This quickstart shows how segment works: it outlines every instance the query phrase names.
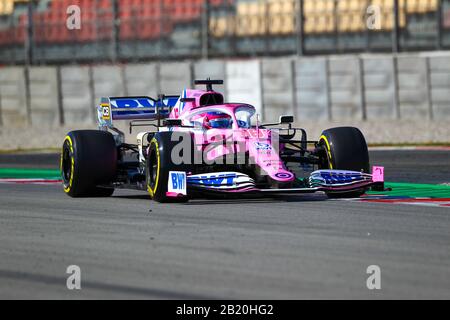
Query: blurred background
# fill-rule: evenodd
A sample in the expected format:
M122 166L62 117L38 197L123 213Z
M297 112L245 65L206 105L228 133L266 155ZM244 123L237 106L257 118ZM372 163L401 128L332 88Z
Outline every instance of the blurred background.
M165 60L187 58L191 59L219 57L275 56L294 54L303 55L360 52L387 52L429 50L438 50L450 48L450 0L220 0L44 0L38 1L0 0L0 29L1 63L6 64L29 63L36 64L119 61L133 62L151 59ZM79 7L81 16L81 30L70 30L65 26L73 4ZM379 23L367 28L371 14L378 15Z
M208 77L224 79L226 84L222 90L228 100L254 104L265 121L272 121L282 114L295 114L298 123L310 131L314 139L326 126L353 125L362 128L371 144L410 143L450 143L450 132L447 123L450 118L450 50L450 0L38 0L0 0L0 149L56 147L66 131L73 128L95 127L95 107L101 96L179 94L184 87L191 87L194 79Z

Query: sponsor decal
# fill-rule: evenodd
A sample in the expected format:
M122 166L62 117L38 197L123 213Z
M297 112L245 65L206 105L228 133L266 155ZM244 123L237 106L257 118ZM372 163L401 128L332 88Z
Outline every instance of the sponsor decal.
M121 98L117 99L111 100L111 103L117 108L149 108L154 107L153 103L150 99L146 98Z
M168 191L169 193L186 195L187 194L186 185L186 173L184 172L175 171L171 171L169 172L168 185Z
M105 120L110 120L111 115L110 110L110 106L108 105L106 106L102 106L102 119Z
M267 139L269 138L270 130L260 129L249 129L244 132L244 136L246 137L253 138L260 138Z
M237 120L238 125L240 128L244 128L249 127L248 123L245 121L241 120Z
M204 175L189 177L188 180L190 183L203 185L204 186L213 187L217 187L234 185L234 179L236 178L236 174L219 174L217 175Z
M187 181L189 186L200 188L211 189L216 189L219 191L233 191L242 190L246 188L254 188L255 184L253 179L251 179L248 175L236 172L218 172L214 173L211 173L188 176Z
M293 177L293 174L288 172L280 172L275 174L275 177L282 179L288 179Z
M371 176L363 173L351 171L337 170L319 170L311 174L310 180L313 184L315 183L327 185L340 184L351 183L357 181L371 180Z
M272 150L272 148L270 144L268 143L258 142L254 142L255 148L258 150Z
M376 166L374 166L372 170L372 172L373 182L384 182L384 167Z

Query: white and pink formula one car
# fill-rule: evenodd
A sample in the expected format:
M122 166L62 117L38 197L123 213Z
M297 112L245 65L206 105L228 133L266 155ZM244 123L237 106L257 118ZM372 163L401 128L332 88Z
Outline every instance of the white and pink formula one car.
M308 141L305 130L293 127L294 116L280 116L279 123L260 123L254 107L244 103L225 103L223 95L213 89L213 85L224 84L221 80L196 80L195 85L206 85L206 90L184 90L181 96L161 96L157 99L146 97L120 97L103 98L97 108L99 130L82 130L69 132L64 140L61 157L61 170L64 190L69 196L80 197L111 196L116 188L130 188L148 190L151 198L159 202L182 202L196 197L225 196L230 197L243 194L270 195L276 194L325 192L329 197L360 197L368 188L384 189L383 167L374 167L372 175L370 171L368 148L364 136L356 127L342 127L325 130L317 141ZM135 127L147 127L146 131L137 133L137 144L125 143L125 134L114 126L113 121L128 120L130 134Z

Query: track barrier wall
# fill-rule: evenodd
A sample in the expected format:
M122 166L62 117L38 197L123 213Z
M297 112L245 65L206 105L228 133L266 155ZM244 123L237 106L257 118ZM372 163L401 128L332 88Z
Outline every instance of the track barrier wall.
M396 109L396 81L394 67L394 59L389 56L383 56L381 57L370 57L362 59L363 63L363 70L364 74L363 79L364 83L365 111L366 118L369 120L374 120L379 119L383 120L396 119L397 114Z
M54 128L95 127L95 107L102 96L145 95L156 97L159 93L170 94L180 94L183 88L193 86L193 80L203 78L224 79L225 85L216 88L225 94L227 101L249 103L256 107L262 121L269 122L277 121L280 115L293 114L298 124L356 125L384 131L383 126L414 127L416 123L424 133L419 140L449 142L450 135L445 133L430 134L436 123L450 120L450 52L424 52L412 54L374 54L334 56L267 58L263 59L186 61L174 63L149 63L105 65L36 66L31 67L11 66L0 68L0 134L0 140L5 140L4 133L18 132L25 127L29 133L35 130L52 133ZM384 142L394 142L397 135L387 136Z
M7 67L0 69L0 113L1 119L0 124L19 128L26 126L29 122L29 112L27 106L27 83L26 79L25 68L21 67Z
M429 65L429 71L430 97L432 104L432 118L435 119L442 119L440 118L449 119L450 117L450 54L446 55L428 57Z
M262 89L261 85L262 81L261 70L261 60L252 60L250 61L231 61L226 64L226 71L227 95L229 102L240 102L252 104L256 109L258 113L262 115L262 107L263 103L262 98Z
M61 98L60 83L61 83L58 74L59 70L55 67L31 67L29 70L29 88L31 124L35 124L41 126L56 127L63 123L60 96Z
M79 124L93 124L95 119L94 116L94 109L92 105L94 101L91 77L91 69L86 66L66 66L60 68L62 97L62 106L64 117L64 122L66 122L74 125Z
M331 119L329 90L328 63L327 58L309 58L305 59L296 59L294 64L295 82L295 103L296 115L298 119L325 120Z

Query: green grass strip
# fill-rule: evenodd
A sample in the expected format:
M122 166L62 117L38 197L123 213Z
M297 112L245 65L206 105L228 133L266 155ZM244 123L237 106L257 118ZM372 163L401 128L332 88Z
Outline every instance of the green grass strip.
M439 198L450 198L450 186L442 185L425 184L405 183L400 183L386 182L385 185L386 188L392 188L392 191L380 192L368 192L368 194L378 195L381 194L391 196L406 196L410 197Z
M51 169L27 169L5 168L0 168L0 178L5 179L5 178L16 179L60 179L61 177L59 170Z

